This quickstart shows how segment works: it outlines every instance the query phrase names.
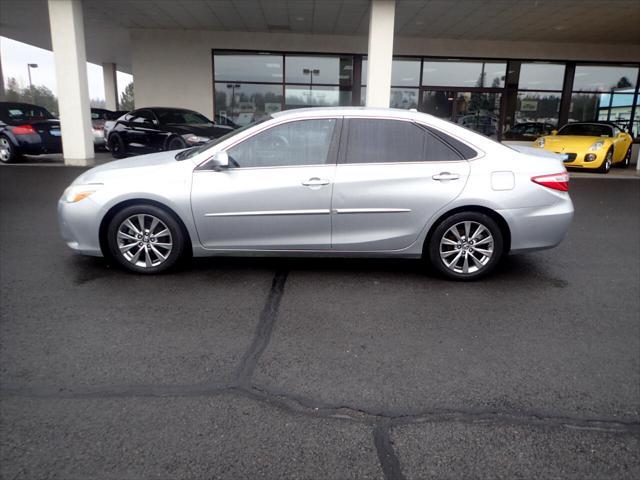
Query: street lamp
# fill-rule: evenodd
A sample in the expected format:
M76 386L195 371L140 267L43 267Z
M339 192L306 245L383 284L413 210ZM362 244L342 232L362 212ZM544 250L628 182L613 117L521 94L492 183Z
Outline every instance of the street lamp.
M302 71L303 75L309 75L310 77L310 85L309 83L310 91L309 95L310 105L312 102L313 79L314 75L317 76L321 73L319 69L314 69L304 68Z
M28 67L29 89L30 93L31 93L32 100L35 104L35 96L33 90L31 75L31 68L38 68L38 64L34 63L30 63L26 66Z
M240 84L236 83L234 84L227 84L226 86L227 88L232 90L232 96L230 105L231 111L231 116L233 119L234 110L235 96L235 92L236 88L240 88L241 86Z

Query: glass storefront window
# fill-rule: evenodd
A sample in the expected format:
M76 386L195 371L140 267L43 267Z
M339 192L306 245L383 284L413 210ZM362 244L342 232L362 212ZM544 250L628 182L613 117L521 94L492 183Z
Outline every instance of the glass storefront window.
M353 58L349 56L341 57L317 56L307 56L287 55L285 58L285 81L288 83L349 85L352 83L353 67Z
M274 85L239 83L216 82L215 87L215 97L216 115L223 115L239 125L245 125L257 120L267 115L281 110L282 98L282 85Z
M257 54L214 54L214 63L215 81L268 82L282 82L283 78L283 55Z
M554 90L561 91L563 86L565 66L560 64L530 63L522 63L520 69L519 81L518 88L529 90Z
M561 93L551 92L518 92L517 105L515 115L516 126L518 123L533 122L552 124L557 127L560 105Z
M571 105L569 117L569 121L591 121L595 120L610 121L624 125L630 120L633 100L633 94L626 94L586 93L573 93L571 99Z
M638 74L638 68L629 66L576 66L573 88L574 91L582 91L601 92L629 88L634 90Z
M420 82L420 59L408 59L399 58L393 59L392 68L392 74L391 85L400 87L404 86L415 87L419 86ZM367 85L367 69L368 63L366 59L363 59L362 64L362 85Z
M504 87L506 72L506 62L479 62L447 60L437 61L425 61L423 65L423 71L422 84L433 86L470 87L487 87L500 88Z
M390 108L413 109L418 109L419 89L417 88L391 88L390 101Z
M424 91L421 110L438 117L447 119L490 137L496 138L498 131L501 97L501 93L487 93L452 91Z
M314 87L305 86L287 85L285 89L285 109L313 107L327 107L345 105L349 105L351 101L351 92L347 91L341 92L339 87L323 86L312 86Z

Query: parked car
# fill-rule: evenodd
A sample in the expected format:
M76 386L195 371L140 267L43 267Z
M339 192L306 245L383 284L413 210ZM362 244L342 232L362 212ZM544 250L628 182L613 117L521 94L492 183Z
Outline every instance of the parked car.
M91 118L94 143L94 148L105 148L106 144L106 135L105 126L107 121L113 121L118 118L116 112L110 110L98 108L91 108Z
M551 132L557 128L554 125L542 122L522 122L514 125L503 134L503 140L512 141L531 141L536 139L541 136L551 134Z
M0 161L6 163L15 162L22 154L37 155L51 153L62 153L60 122L48 111L44 107L23 103L0 102Z
M115 158L122 158L130 154L134 155L168 150L177 150L193 146L198 146L232 131L230 126L217 125L200 113L186 109L154 107L135 110L118 119L109 133L108 142L109 149Z
M113 112L112 118L105 121L104 126L104 135L105 139L108 139L109 134L118 119L129 113L129 110L120 110ZM108 141L106 145L108 150Z
M200 146L176 152L164 152L108 163L81 174L64 193L58 205L62 235L71 249L84 254L111 257L124 268L138 273L156 273L171 267L184 255L300 255L402 257L429 259L438 271L453 279L466 280L478 278L492 271L504 254L555 247L566 235L574 211L568 192L568 176L560 159L523 154L460 126L422 113L391 109L319 108L284 111Z
M596 170L603 173L608 173L613 165L625 168L630 165L632 137L613 123L595 122L576 122L565 125L555 134L540 137L534 143L534 147L565 155L565 167Z

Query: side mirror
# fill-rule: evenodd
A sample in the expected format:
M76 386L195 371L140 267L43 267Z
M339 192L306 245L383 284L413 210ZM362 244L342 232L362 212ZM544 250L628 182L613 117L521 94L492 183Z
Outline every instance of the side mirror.
M559 130L552 130L551 133L551 135L557 135L558 131Z
M229 159L227 151L220 151L213 156L211 160L211 164L215 170L220 170L228 168L229 164Z

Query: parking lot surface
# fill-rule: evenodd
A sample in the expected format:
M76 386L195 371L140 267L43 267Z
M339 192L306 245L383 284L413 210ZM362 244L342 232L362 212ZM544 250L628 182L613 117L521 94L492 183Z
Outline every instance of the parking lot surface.
M579 178L570 185L577 213L567 240L554 250L507 258L492 277L471 284L443 281L416 261L229 258L196 259L172 274L146 277L125 273L104 260L73 255L58 236L56 200L81 168L0 167L0 478L22 479L325 478L640 478L640 180Z

